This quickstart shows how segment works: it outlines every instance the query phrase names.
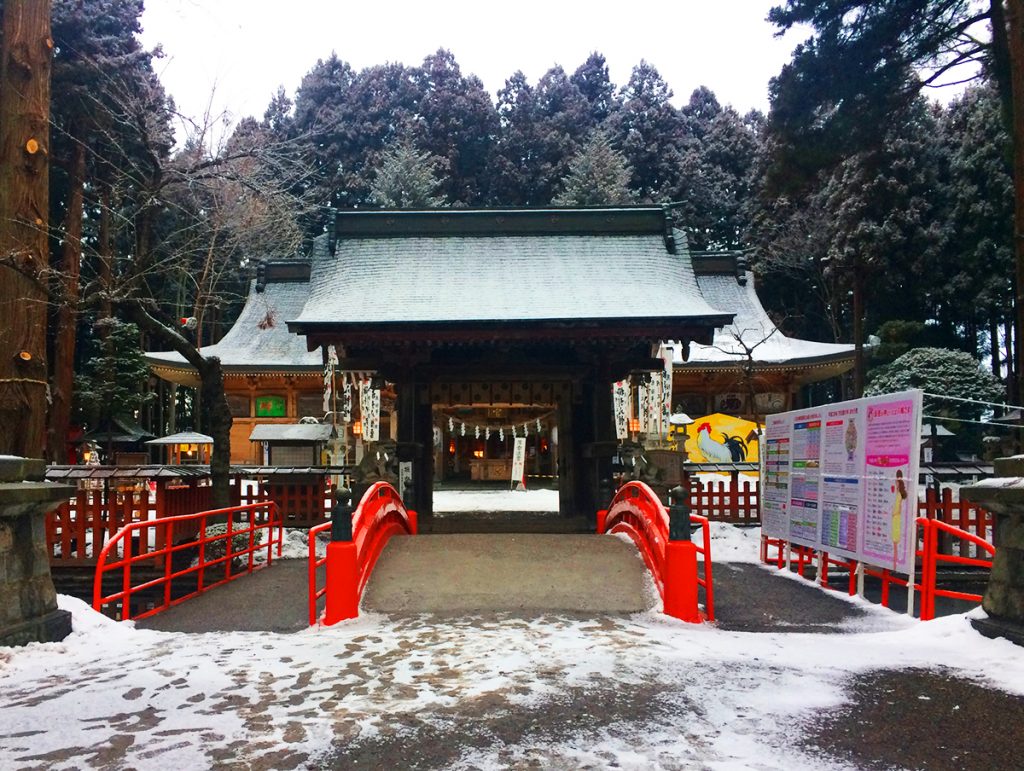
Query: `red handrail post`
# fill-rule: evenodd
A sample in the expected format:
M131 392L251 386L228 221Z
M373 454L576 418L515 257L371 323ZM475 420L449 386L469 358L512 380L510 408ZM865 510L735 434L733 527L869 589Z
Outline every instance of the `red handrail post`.
M606 522L608 514L608 509L602 509L597 511L596 522L596 533L600 535L605 533L606 529Z
M407 509L407 519L409 526L409 535L418 535L418 515L416 511Z
M332 625L346 619L358 616L359 584L359 574L357 558L356 543L349 541L332 541L327 545L326 580L326 605L324 617L324 625Z
M702 623L698 607L698 579L696 546L690 541L670 541L666 543L665 558L664 597L664 613L690 623Z

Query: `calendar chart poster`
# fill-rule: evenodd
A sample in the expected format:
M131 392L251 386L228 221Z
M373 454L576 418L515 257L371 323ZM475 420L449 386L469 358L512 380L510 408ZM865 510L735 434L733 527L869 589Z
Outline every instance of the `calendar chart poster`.
M909 391L837 403L822 407L766 416L764 472L761 489L763 534L907 574L913 568L922 399L922 391Z
M763 469L760 491L762 530L764 535L779 538L788 538L789 530L789 483L791 470L790 455L790 443L791 421L783 414L768 417L763 442L764 449L760 456Z

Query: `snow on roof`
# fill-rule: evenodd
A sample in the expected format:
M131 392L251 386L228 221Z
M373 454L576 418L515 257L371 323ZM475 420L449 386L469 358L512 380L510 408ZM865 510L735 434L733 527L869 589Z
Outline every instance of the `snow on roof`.
M733 323L716 329L712 345L691 343L689 358L683 362L681 346L675 346L674 363L678 365L710 365L732 363L746 359L748 348L755 362L769 364L795 364L853 357L854 345L824 343L788 337L781 332L767 315L756 293L753 281L749 279L741 284L734 272L726 274L716 273L696 275L700 290L710 305L736 314Z
M332 426L321 424L256 424L249 437L250 441L282 441L321 442L326 441L331 437Z
M258 292L254 280L244 307L237 321L219 342L201 349L203 355L219 357L225 370L286 369L318 370L322 368L322 358L319 348L308 352L305 338L289 332L285 322L299 314L309 294L309 283L304 281L268 282L262 292ZM191 368L180 354L168 351L147 353L145 357L148 364L187 368Z
M185 431L147 441L146 444L153 445L195 444L212 444L214 440L211 436L191 431Z
M538 321L569 319L607 319L700 318L723 315L701 297L686 248L671 253L666 244L664 215L659 212L622 212L575 211L560 213L517 211L497 212L461 212L457 214L408 212L410 223L418 216L424 223L418 231L406 223L406 213L392 212L393 227L370 216L339 237L335 255L321 254L313 266L309 301L288 326L300 330L323 324L356 324L442 322ZM558 228L559 216L572 220L575 230ZM507 220L522 230L502 233ZM618 219L632 230L614 232ZM484 229L492 221L497 232Z

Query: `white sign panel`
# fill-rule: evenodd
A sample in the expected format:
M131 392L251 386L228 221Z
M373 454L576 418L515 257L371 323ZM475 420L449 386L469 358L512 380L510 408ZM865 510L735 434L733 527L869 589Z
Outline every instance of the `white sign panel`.
M761 494L763 534L907 574L913 569L916 545L917 487L922 399L922 391L908 391L767 416L764 444L764 471Z
M525 473L526 441L526 437L517 437L514 441L511 476L511 481L515 483L523 481Z
M401 461L399 464L399 495L404 501L407 491L411 488L412 482L412 469L413 463L410 461Z

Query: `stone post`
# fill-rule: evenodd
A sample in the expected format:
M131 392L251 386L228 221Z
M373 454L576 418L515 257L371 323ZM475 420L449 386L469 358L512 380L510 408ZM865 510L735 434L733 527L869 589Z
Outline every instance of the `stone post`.
M44 461L10 456L0 456L0 646L22 645L31 642L47 642L63 640L71 631L71 613L58 609L46 546L45 516L62 501L71 498L75 487L44 482Z
M960 490L961 497L994 513L995 518L994 541L996 548L989 582L981 603L989 618L971 620L977 630L988 637L1004 637L1019 645L1024 645L1024 455L995 459L995 477Z

